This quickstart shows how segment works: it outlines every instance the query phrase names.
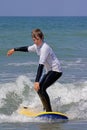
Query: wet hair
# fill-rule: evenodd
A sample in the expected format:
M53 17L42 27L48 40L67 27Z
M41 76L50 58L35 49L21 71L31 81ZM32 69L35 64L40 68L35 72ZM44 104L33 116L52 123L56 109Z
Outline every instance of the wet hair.
M40 29L34 29L31 34L32 34L32 38L38 39L38 37L43 40L44 40L44 35Z

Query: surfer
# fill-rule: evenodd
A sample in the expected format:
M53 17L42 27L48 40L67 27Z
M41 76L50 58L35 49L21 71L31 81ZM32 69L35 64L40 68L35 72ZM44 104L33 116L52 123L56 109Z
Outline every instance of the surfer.
M62 73L61 67L60 63L58 59L54 53L52 49L44 40L44 36L43 32L39 29L34 29L31 34L32 34L32 37L34 44L30 46L27 46L19 47L11 49L7 52L7 56L9 56L13 54L13 53L17 51L28 52L36 52L39 57L39 63L36 76L34 86L34 88L38 94L42 102L44 108L47 112L51 112L52 110L52 109L49 96L46 90L49 87L58 79L61 77ZM46 69L46 74L45 74L42 76L44 66Z

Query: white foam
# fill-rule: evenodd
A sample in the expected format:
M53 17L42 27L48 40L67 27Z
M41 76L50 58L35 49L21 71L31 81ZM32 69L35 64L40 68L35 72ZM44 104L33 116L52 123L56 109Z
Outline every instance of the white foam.
M87 119L87 85L87 81L83 81L85 82L73 83L67 83L61 84L57 82L47 89L48 94L49 94L53 110L54 111L59 111L67 114L70 119ZM28 106L32 108L33 109L37 109L37 111L42 111L42 105L37 93L34 91L33 84L29 79L27 76L22 75L20 76L19 76L15 82L11 82L2 84L0 84L0 109L3 108L3 105L10 107L9 105L13 98L10 98L10 102L7 98L8 93L12 93L11 92L18 94L15 96L14 95L15 100L17 100L21 99L21 105L20 103L18 107L23 106ZM15 122L19 120L20 122L22 118L15 110L14 110L12 114L10 115L3 114L3 113L4 112L0 111L1 114L0 117L3 122L4 118L6 120L11 118L11 121ZM16 104L14 105L13 101L12 104L13 107L17 105ZM25 117L23 121L27 121L27 119ZM7 105L5 101L9 101L7 103ZM8 107L7 109L9 109ZM18 119L17 117L18 115ZM16 97L17 96L19 97ZM4 99L6 100L3 100Z

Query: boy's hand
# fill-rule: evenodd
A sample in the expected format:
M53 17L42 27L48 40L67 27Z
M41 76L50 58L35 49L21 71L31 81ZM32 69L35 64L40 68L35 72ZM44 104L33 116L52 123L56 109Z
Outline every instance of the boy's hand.
M13 54L14 53L14 49L12 49L7 52L7 56L9 56Z
M38 93L38 91L40 88L39 82L35 82L34 84L34 88Z

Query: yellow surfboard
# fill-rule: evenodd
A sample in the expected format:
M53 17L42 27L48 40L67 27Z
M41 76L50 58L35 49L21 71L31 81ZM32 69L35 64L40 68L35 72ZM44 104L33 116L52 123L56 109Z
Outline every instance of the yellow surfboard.
M67 115L60 112L39 112L41 113L35 112L27 107L21 107L18 112L19 114L24 115L29 117L33 117L38 118L36 117L41 118L46 118L44 119L48 118L53 119L57 119L68 120L68 119Z

